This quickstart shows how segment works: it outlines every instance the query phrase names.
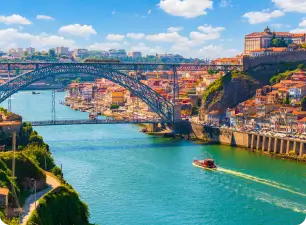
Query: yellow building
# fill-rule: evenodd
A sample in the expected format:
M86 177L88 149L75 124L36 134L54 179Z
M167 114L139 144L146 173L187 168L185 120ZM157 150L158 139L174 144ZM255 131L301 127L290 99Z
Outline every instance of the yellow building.
M113 91L111 94L112 102L114 104L123 105L125 101L124 100L124 93L122 92L117 91Z

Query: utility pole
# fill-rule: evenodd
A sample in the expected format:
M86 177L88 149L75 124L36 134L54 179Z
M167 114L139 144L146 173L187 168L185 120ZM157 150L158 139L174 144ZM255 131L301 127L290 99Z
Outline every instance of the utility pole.
M12 160L12 179L15 180L15 159L16 143L16 132L13 132L12 135L13 135L12 144L13 157Z

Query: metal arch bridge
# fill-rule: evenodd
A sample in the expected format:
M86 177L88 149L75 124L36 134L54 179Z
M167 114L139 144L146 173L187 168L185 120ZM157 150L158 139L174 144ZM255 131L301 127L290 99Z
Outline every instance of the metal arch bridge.
M174 121L174 105L176 97L178 93L177 86L177 71L194 71L215 70L222 71L241 70L243 69L242 65L225 65L203 64L162 64L140 63L33 63L23 62L21 63L0 63L0 70L7 70L10 76L11 71L19 70L20 71L26 71L25 73L8 80L8 81L0 86L0 103L9 98L9 97L23 88L33 83L46 78L61 75L75 73L87 74L92 75L97 78L105 78L125 88L138 97L144 102L156 113L160 116L161 120L165 122ZM173 71L173 83L174 89L173 94L173 98L171 102L166 99L148 86L142 83L136 78L129 76L127 72L132 71L161 71L164 70ZM53 111L55 107L54 96L53 97ZM55 124L55 119L53 119L54 126ZM64 121L60 124L63 125Z

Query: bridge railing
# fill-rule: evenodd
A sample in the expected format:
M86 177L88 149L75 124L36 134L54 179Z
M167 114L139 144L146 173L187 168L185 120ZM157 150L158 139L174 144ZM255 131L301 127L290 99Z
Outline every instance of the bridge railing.
M97 124L146 124L163 123L167 123L167 121L158 120L152 119L154 120L143 120L139 119L131 120L122 120L110 119L112 120L100 119L90 120L86 119L88 120L56 120L36 121L26 121L28 122L33 126L41 126L60 125L68 125ZM171 123L171 121L168 121L168 123Z

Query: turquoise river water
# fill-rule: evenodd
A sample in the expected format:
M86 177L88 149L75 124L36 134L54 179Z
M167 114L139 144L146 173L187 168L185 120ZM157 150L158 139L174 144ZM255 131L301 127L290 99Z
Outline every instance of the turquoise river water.
M88 204L92 222L99 224L142 225L146 224L159 225L186 225L190 224L233 225L241 224L256 225L262 224L289 225L301 224L306 215L306 164L272 158L252 153L241 149L217 145L203 145L183 140L175 140L149 136L140 132L140 127L133 125L78 125L76 126L61 126L39 127L35 128L44 138L51 148L52 153L58 165L62 163L65 178L79 193L82 199ZM51 91L42 91L40 95L32 95L30 91L16 93L12 98L12 110L23 116L23 120L36 120L51 119ZM205 158L208 151L220 166L220 170L215 172L202 170L192 166L192 159L197 158ZM75 111L56 103L57 119L74 119L87 118L88 114ZM57 101L64 99L65 93L56 93ZM7 106L6 101L2 106Z

